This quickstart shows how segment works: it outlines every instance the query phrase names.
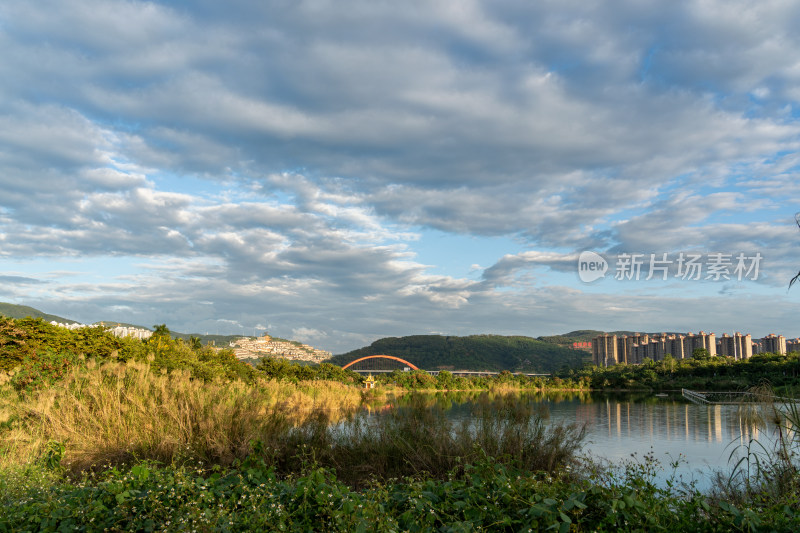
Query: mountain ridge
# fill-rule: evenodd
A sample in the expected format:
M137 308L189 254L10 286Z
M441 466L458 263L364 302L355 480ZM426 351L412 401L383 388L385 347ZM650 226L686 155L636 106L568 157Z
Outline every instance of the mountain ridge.
M73 324L80 322L55 315L46 313L32 307L23 305L0 302L0 316L6 316L10 318L19 319L28 317L35 318L41 318L47 322L55 321L60 323Z
M78 324L81 322L52 314L49 314L29 306L4 302L0 302L0 316L6 316L10 318L19 319L30 317L33 318L41 318L47 322L54 321L58 323L73 324ZM226 347L231 341L247 336L243 335L224 335L192 333L183 333L174 331L170 331L171 335L176 338L187 340L191 337L198 337L203 345L210 342L217 346L221 346ZM152 331L154 328L134 324L126 323L110 320L100 320L92 324L102 324L109 327L120 326L139 328Z
M375 354L390 355L405 359L417 366L429 370L450 370L525 371L539 373L554 373L565 367L577 368L590 361L589 353L530 337L480 334L465 336L421 335L381 338L369 345L346 353L333 356L328 362L342 366L357 358Z

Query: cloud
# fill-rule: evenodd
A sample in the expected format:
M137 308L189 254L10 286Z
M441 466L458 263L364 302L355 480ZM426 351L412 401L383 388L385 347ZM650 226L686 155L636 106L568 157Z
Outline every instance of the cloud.
M111 309L151 323L150 314L189 325L193 316L207 328L265 323L339 347L395 332L495 327L505 331L527 331L534 319L541 334L637 317L620 311L626 304L642 313L663 314L644 291L621 307L616 289L593 295L594 315L573 304L583 287L547 287L561 274L572 271L579 251L656 253L691 250L763 252L766 271L757 291L779 286L797 267L798 154L799 7L782 2L598 2L529 3L514 0L391 4L362 1L289 3L201 2L179 7L162 3L85 0L36 4L9 0L0 8L0 266L17 276L19 262L69 258L99 279L57 279L27 291L19 284L5 290L15 298L57 298L83 316ZM466 263L491 265L468 278L429 262L422 246L430 230L474 237L477 247L501 237L519 246L492 258L465 250ZM128 260L131 267L105 273L107 258ZM686 305L709 310L695 300L676 297L668 312ZM747 298L727 288L723 298Z
M23 285L36 285L41 284L46 282L39 279L24 276L10 275L0 275L0 283L6 284Z

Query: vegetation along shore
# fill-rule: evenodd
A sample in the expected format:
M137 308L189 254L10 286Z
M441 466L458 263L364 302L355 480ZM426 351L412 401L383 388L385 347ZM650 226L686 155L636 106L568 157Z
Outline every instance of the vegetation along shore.
M114 337L100 328L60 329L36 319L0 319L0 531L477 531L794 531L800 527L798 439L792 428L800 424L797 408L774 401L772 387L760 387L760 404L777 422L782 434L774 449L753 450L749 470L738 464L731 475L704 492L680 482L655 483L658 466L651 458L603 468L582 453L585 437L582 426L550 422L533 395L514 392L602 388L660 388L727 381L727 386L745 388L766 377L786 391L794 387L798 359L787 356L760 356L741 363L696 360L652 363L636 368L573 368L550 378L529 378L505 372L491 378L458 378L444 371L435 377L417 371L379 376L377 389L364 391L363 377L331 364L304 366L267 358L254 367L237 360L228 352L174 337L162 326L147 341ZM413 389L472 390L474 408L467 418L449 418L440 402L415 394L392 395Z

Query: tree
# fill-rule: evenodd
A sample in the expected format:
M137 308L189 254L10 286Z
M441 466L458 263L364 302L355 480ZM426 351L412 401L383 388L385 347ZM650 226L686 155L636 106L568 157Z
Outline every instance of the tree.
M158 351L164 346L169 344L171 340L171 333L166 324L159 325L153 325L154 331L147 343L155 346Z
M661 362L662 369L667 370L671 373L674 371L675 364L675 360L672 354L666 354L664 358Z
M437 388L444 390L449 390L453 388L454 378L451 372L443 370L438 373L437 378Z
M0 316L0 371L5 370L10 370L19 364L22 360L24 355L31 351L27 343L29 336L27 332L19 327L16 320L2 316Z
M154 330L153 337L160 336L164 336L168 338L172 335L165 323L160 325L153 325Z
M189 341L189 343L190 347L194 350L198 350L202 348L202 345L199 337L194 336L190 336Z
M704 348L695 348L692 354L692 358L699 361L703 361L710 360L711 356L708 350Z

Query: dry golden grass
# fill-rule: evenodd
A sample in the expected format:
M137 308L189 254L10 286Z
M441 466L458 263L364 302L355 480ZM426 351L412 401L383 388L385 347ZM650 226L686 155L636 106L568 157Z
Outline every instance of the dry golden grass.
M5 389L0 408L0 416L16 419L12 425L0 433L0 464L27 462L41 455L50 441L64 443L66 449L63 464L74 470L141 459L150 459L169 463L190 460L224 465L247 456L254 441L269 443L309 417L325 412L333 416L354 409L361 403L360 390L339 383L319 381L295 384L287 382L263 381L252 386L235 380L206 382L190 379L188 373L174 372L170 374L154 373L148 364L133 362L110 362L98 366L89 360L87 369L75 369L59 384L42 391L36 396L23 399Z

